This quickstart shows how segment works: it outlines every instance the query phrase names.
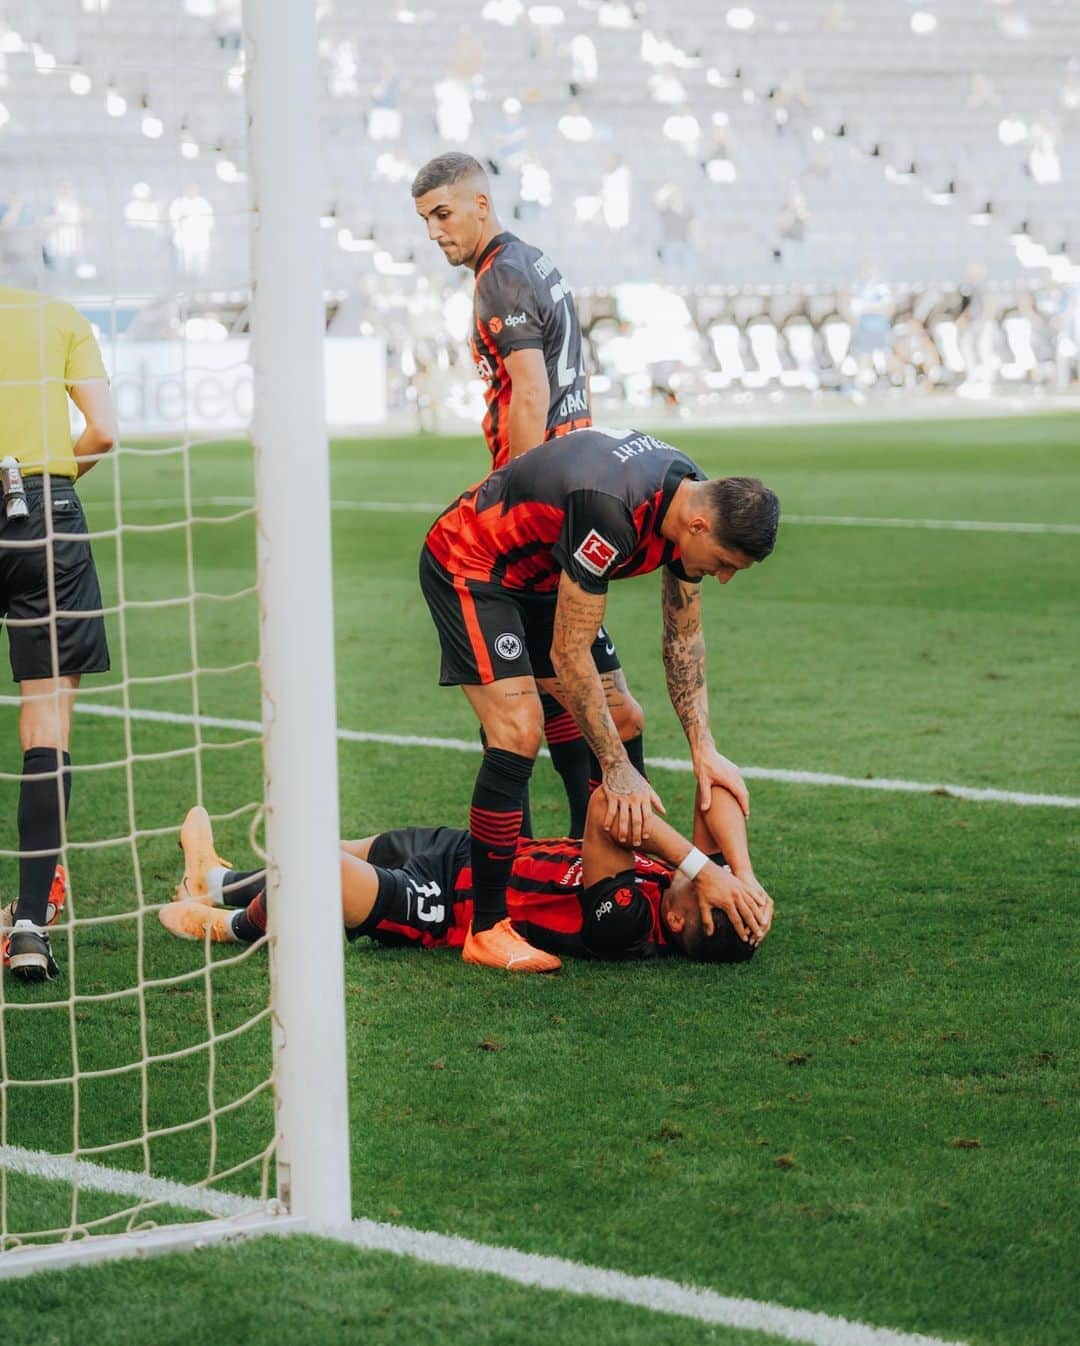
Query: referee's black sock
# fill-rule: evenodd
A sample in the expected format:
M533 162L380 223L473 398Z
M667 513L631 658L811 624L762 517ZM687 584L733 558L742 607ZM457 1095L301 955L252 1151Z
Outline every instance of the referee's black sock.
M590 767L591 751L571 713L548 693L540 693L544 716L544 730L553 765L562 779L569 804L569 836L579 838L583 836L590 792Z
M222 894L224 905L231 907L245 907L265 891L266 881L266 869L255 871L235 871L226 869L222 882Z
M531 758L504 749L487 747L474 789L469 824L471 840L470 851L474 905L472 922L474 934L490 928L506 917L506 893L522 823L522 804L533 766Z
M63 820L66 816L71 794L70 754L55 747L37 747L24 753L18 811L19 849L23 852L44 852L38 855L22 855L19 864L19 895L14 918L44 926L47 916L48 897L54 875L61 843Z

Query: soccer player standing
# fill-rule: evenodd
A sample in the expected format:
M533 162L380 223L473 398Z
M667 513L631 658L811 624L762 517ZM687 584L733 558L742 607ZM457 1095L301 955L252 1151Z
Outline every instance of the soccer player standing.
M506 918L506 888L522 820L522 802L542 734L537 690L558 690L600 763L608 806L605 822L619 842L638 847L647 836L656 795L629 758L613 721L590 648L603 620L608 582L662 569L663 655L670 699L686 733L703 807L708 809L713 786L723 786L748 813L748 794L737 767L717 751L710 727L699 582L707 574L723 583L772 552L779 521L779 501L756 479L732 477L709 481L693 461L669 444L637 431L586 429L540 445L464 493L431 525L420 560L420 583L440 637L442 685L460 685L480 721L487 745L474 790L470 819L474 919L462 952L466 961L524 971L549 971L550 963L521 939Z
M592 425L579 319L571 289L549 256L503 229L493 205L490 184L482 165L473 157L452 151L430 161L415 176L411 193L430 236L452 266L464 266L476 273L471 349L476 367L486 386L484 429L494 471L542 442ZM582 836L591 784L598 783L599 769L572 716L552 694L542 693L545 734L554 765L564 782L570 807L570 835ZM592 652L616 727L637 770L644 773L643 711L629 691L613 641L602 627L596 634Z
M19 890L4 956L13 973L27 982L41 981L58 975L46 932L47 908L71 792L70 724L74 700L83 674L108 671L109 662L101 595L82 509L74 484L116 442L117 422L102 357L89 323L72 306L32 291L0 286L0 424L3 428L2 453L17 460L19 473L5 473L5 495L0 507L0 613L7 619L12 673L20 688L19 736L24 758L18 810ZM85 416L86 428L73 445L69 424L68 397ZM21 473L25 502L14 478Z

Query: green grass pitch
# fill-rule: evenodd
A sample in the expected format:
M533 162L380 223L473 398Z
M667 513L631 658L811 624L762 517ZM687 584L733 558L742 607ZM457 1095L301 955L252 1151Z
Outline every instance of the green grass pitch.
M455 956L349 947L346 960L354 1213L984 1346L1068 1346L1077 1330L1075 1032L1069 994L1077 953L1077 814L1066 810L753 781L751 848L778 908L773 934L749 966L567 966L557 979L512 979L464 967ZM723 589L705 582L711 701L720 748L742 764L1077 795L1078 536L790 524L771 559ZM268 1073L266 1020L220 1043L211 1077L206 1052L123 1069L204 1039L209 985L216 1032L238 1029L266 1005L263 953L207 973L199 947L171 940L152 918L80 927L73 970L66 937L56 940L69 991L97 998L145 980L196 974L180 984L35 1010L50 988L3 987L4 1126L6 1143L58 1151L121 1142L150 1129L185 1128L148 1142L152 1172L189 1183L230 1167L258 1155L270 1133L265 1091L202 1125L210 1087L218 1108L244 1099ZM299 1239L37 1278L6 1287L5 1338L14 1341L189 1342L193 1331L227 1340L725 1342L766 1339ZM254 581L251 518L195 526L190 573L185 531L131 528L182 520L184 499L251 495L250 451L237 444L122 455L87 478L84 495L93 529L124 521L123 537L95 544L106 596L116 596L119 551L127 611L110 625L115 669L84 701L122 706L121 674L134 707L242 719L258 717L256 608L252 596L221 602ZM775 488L789 514L1076 523L1080 420L1048 418L826 428L665 432L713 472L754 472ZM216 815L221 852L242 865L260 776L259 744L237 729L206 729L195 753L191 727L78 715L75 760L74 841L124 838L134 825L159 834L74 854L77 913L102 918L168 895L179 874L174 827L198 795ZM424 514L334 511L338 721L344 728L472 738L475 724L461 694L437 688L437 642L415 579ZM354 836L409 822L464 824L476 760L464 753L343 742L340 749L343 829ZM484 469L479 438L339 441L332 448L335 499L445 502ZM685 746L663 690L657 582L614 585L608 621L647 717L646 752L681 757ZM6 1232L65 1225L73 1212L70 1187L8 1175ZM565 813L556 776L541 762L532 787L536 831L560 832ZM654 781L677 825L689 817L689 777L657 770ZM77 1218L105 1222L120 1199L83 1193ZM13 709L4 706L4 771L17 773ZM103 1152L99 1162L141 1169L139 1147ZM237 1193L258 1191L257 1163L222 1184ZM0 780L0 808L13 821L16 783ZM15 861L3 860L0 893L11 896ZM189 668L194 635L199 674L155 682ZM231 506L198 508L198 514L227 520Z

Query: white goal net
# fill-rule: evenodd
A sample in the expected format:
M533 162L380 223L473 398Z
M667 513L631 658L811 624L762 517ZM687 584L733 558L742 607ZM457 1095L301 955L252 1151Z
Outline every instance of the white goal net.
M60 375L49 365L47 296L71 303L95 328L119 418L118 444L77 485L100 583L112 668L83 677L71 723L71 796L58 849L66 898L50 935L59 977L25 984L7 967L0 981L0 1276L37 1265L33 1249L52 1244L52 1261L209 1238L285 1211L325 1224L348 1218L347 1157L339 901L326 446L321 379L322 303L315 250L307 245L320 213L309 175L316 141L314 5L300 0L270 20L270 4L251 0L244 39L237 5L211 0L156 0L136 6L101 0L47 0L6 6L0 22L0 128L8 166L0 195L0 345L33 290L42 436ZM218 850L239 871L269 866L270 933L256 945L180 942L157 919L185 872L177 834L188 808L208 809ZM24 773L19 727L25 684L0 699L0 902L18 898ZM39 478L46 586L49 673L64 672L63 548L78 543L59 475ZM0 501L0 549L9 639L26 625L13 558L36 550L22 524L5 518ZM0 403L26 392L20 369L0 363ZM1 454L29 458L24 446L4 441Z

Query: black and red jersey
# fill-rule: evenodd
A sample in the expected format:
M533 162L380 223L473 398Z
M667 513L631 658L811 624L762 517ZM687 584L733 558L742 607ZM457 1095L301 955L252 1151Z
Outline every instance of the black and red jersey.
M582 841L570 838L520 839L507 889L507 912L516 929L536 947L570 957L651 958L668 947L660 917L662 899L671 882L673 868L654 858L635 852L633 871L585 889L582 882ZM444 829L409 829L385 835L404 865L403 881L364 933L380 943L426 947L462 947L473 912L468 833Z
M686 454L650 435L632 430L591 428L572 432L528 451L462 494L440 517L427 533L426 546L436 561L456 578L497 584L509 590L555 591L563 571L590 593L604 593L609 581L648 573L666 564L685 580L676 546L659 532L676 489L685 479L704 480L706 475Z
M545 439L591 425L579 319L570 288L548 255L506 231L492 239L477 263L471 348L476 367L486 385L485 400L488 408L482 425L495 470L509 461L509 420L511 380L504 360L513 352L529 348L542 350L548 374L549 394Z

